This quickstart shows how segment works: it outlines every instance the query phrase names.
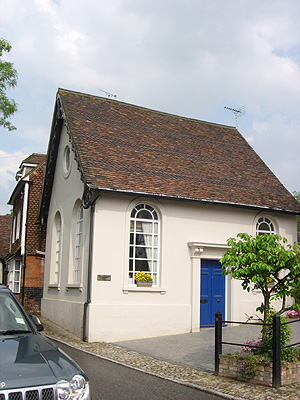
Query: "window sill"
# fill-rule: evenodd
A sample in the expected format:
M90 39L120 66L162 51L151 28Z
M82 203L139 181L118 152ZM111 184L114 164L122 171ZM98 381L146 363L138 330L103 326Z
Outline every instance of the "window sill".
M60 290L60 285L58 284L48 284L48 289L55 289Z
M66 290L73 289L78 289L80 291L84 290L83 289L83 288L82 284L79 283L73 284L70 283L66 285Z
M123 287L123 294L127 294L130 292L147 292L160 293L161 295L165 295L166 293L166 289L161 287L144 287L130 286L127 286Z

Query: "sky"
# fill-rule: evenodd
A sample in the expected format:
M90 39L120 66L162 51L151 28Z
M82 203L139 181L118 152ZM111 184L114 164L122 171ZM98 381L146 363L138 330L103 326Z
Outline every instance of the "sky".
M5 38L12 46L11 53L4 53L3 60L13 62L18 74L18 86L6 93L18 103L18 111L9 121L18 128L11 133L0 126L0 214L7 214L12 207L6 204L16 184L15 175L22 160L33 152L46 154L57 89L62 88L107 97L106 92L117 96L113 99L169 113L230 126L238 126L239 131L289 191L300 191L300 0L0 0L0 37ZM236 114L225 107L246 112Z

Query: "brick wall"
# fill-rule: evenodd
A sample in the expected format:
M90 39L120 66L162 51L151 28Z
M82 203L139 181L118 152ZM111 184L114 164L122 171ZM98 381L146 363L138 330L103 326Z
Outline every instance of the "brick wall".
M40 164L30 175L30 184L28 204L29 204L27 218L26 255L23 260L23 266L25 262L25 279L24 302L24 306L27 311L31 313L40 312L43 289L44 269L44 257L36 252L45 252L46 231L44 226L41 230L38 221L38 214L40 198L42 188L44 168L44 164ZM23 281L21 285L23 286Z
M15 200L13 210L13 216L11 228L11 236L13 232L13 225L14 225L17 218L17 215L20 210L20 225L19 238L16 240L11 241L11 247L10 251L13 252L18 251L16 250L20 247L21 241L21 232L22 218L23 218L22 214L23 210L23 202L24 194L23 189Z
M26 224L26 233L25 254L22 259L22 272L20 286L22 287L18 296L20 300L24 299L23 304L26 310L31 313L36 313L40 312L42 294L43 292L44 266L44 254L45 250L46 234L46 227L40 228L38 221L38 213L43 180L44 166L44 162L29 174L29 191L28 206ZM17 215L18 211L23 209L24 189L23 187L14 201L14 215ZM12 252L15 252L19 249L21 241L21 233L20 238L12 244ZM25 273L25 282L24 280ZM21 219L22 222L22 214Z
M219 375L245 381L240 371L240 360L233 356L229 355L220 355ZM295 383L299 383L300 379L300 362L294 362L292 363L286 363L281 365L281 386L286 386ZM249 380L249 382L263 385L268 386L272 386L272 363L265 363L258 366L256 376L252 379Z
M38 222L38 213L41 193L42 189L44 168L44 164L40 164L30 175L30 180L29 203L27 219L27 227L26 250L27 255L35 255L37 250L43 252L45 251L46 233L45 225L41 230Z

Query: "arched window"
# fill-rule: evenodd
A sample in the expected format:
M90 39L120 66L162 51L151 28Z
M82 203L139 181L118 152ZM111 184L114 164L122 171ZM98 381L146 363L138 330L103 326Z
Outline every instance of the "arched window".
M269 218L265 217L260 217L256 225L256 234L257 236L265 234L274 234L276 233L275 228L273 223Z
M134 284L135 273L140 271L150 273L153 279L153 284L158 286L159 268L159 248L160 240L159 233L160 231L158 214L154 208L147 204L139 204L131 211L130 226L130 236L129 259L129 284Z
M73 283L80 283L80 274L82 262L82 243L83 221L83 208L80 204L77 214L76 228L75 247L74 266Z
M54 284L58 284L59 282L60 261L61 255L61 235L62 225L61 220L61 216L58 212L58 214L56 218L56 237L55 256L55 260L54 279Z

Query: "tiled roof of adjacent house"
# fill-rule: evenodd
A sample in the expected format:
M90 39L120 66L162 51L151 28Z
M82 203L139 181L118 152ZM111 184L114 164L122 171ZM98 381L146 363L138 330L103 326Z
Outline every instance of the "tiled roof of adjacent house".
M12 216L8 215L0 215L0 228L1 232L0 239L0 260L4 258L9 252L10 248L10 236L12 220Z
M300 206L241 135L235 128L164 113L110 99L59 89L58 97L79 164L83 179L88 185L104 190L139 193L174 198L242 205L299 212Z
M46 155L37 153L34 153L30 155L25 159L23 160L20 166L20 168L22 164L36 164L38 165L45 161L46 157Z

